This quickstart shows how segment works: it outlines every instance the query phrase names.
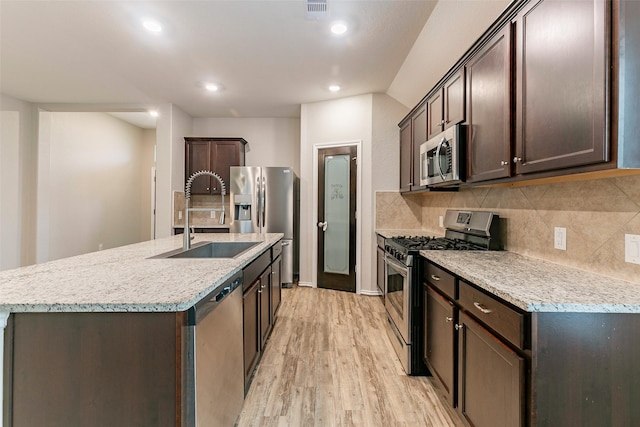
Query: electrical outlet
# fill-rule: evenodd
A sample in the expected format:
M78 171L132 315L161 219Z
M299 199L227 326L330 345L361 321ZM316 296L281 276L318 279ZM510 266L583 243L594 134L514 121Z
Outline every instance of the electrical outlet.
M640 264L640 235L625 234L625 262L630 263L636 264Z
M178 218L180 221L183 217L183 211L179 211L178 214Z
M566 228L562 227L555 227L554 230L554 248L557 249L562 250L566 250Z
M443 216L439 216L439 227L444 228L444 223Z
M216 217L216 213L215 211L211 211L210 214L210 218L215 219Z

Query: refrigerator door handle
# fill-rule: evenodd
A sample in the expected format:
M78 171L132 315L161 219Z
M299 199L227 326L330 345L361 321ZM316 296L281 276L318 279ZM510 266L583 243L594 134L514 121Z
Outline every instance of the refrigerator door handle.
M261 195L260 186L260 178L259 176L256 180L255 192L256 198L256 203L257 203L255 215L256 221L256 227L259 233L259 231L261 226L260 221L261 215L260 217L261 207L261 202L260 193Z
M261 231L265 232L264 228L266 223L266 184L264 176L262 178L261 200L262 200L261 206L262 212L262 221L261 221L263 229Z

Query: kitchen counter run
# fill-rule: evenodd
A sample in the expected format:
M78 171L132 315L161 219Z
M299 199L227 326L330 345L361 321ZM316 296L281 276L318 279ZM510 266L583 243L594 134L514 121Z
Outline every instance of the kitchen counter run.
M282 238L281 233L265 234L202 234L198 233L192 242L213 241L260 241L260 244L234 258L204 259L148 259L154 256L182 247L183 241L181 235L144 242L0 272L0 312L169 312L184 311L188 309Z
M604 313L640 313L640 285L601 275L505 251L423 251L419 253L424 257L469 282L501 298L526 311L533 312L581 312Z

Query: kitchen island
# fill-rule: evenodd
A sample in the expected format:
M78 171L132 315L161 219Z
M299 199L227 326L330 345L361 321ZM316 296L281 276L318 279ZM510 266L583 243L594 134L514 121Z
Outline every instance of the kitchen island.
M11 270L0 273L0 326L7 322L4 337L0 342L4 344L3 359L3 426L42 425L148 425L167 426L191 424L187 408L190 397L185 382L193 353L188 347L187 311L231 279L242 275L242 271L279 241L283 234L198 234L193 244L203 241L230 242L258 242L254 246L233 258L195 259L191 258L173 259L152 257L182 248L182 236L160 239ZM223 390L228 384L220 384Z

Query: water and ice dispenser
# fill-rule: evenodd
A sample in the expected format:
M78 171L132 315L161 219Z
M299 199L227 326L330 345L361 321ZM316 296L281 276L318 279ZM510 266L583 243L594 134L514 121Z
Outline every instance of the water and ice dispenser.
M244 194L240 195L235 195L234 200L234 221L251 221L252 217L252 203L250 194Z

